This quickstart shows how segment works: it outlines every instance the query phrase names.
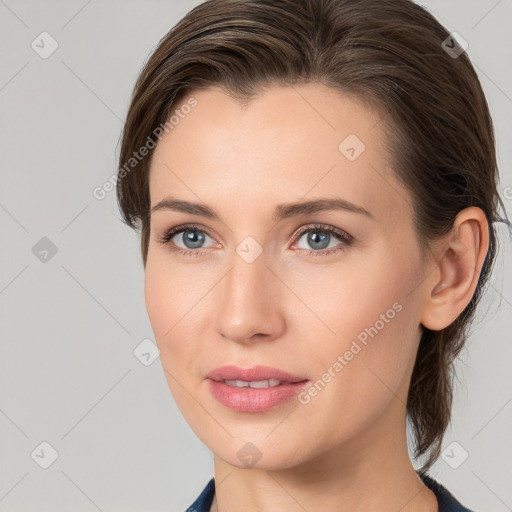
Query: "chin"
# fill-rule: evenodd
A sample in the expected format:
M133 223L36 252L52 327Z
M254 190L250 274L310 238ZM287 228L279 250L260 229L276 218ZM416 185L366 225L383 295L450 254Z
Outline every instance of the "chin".
M216 456L232 466L242 469L249 469L273 471L287 469L296 466L302 462L298 453L298 448L296 444L285 446L281 443L273 439L271 434L266 440L263 436L260 441L253 436L251 440L232 439L229 444L220 446L216 443L208 445L210 449ZM303 443L298 438L297 443Z

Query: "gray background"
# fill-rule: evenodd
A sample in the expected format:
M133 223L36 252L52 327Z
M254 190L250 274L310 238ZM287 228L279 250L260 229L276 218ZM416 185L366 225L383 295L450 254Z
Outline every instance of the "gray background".
M162 37L197 1L28 1L0 0L0 30L2 61L0 68L1 156L0 220L2 228L0 291L1 322L0 423L2 429L0 497L0 512L38 511L185 511L213 474L212 454L192 433L172 399L159 360L146 367L132 352L144 339L153 337L143 301L143 272L137 235L121 223L114 191L99 201L91 193L115 172L119 137L134 82L146 57ZM453 423L444 440L445 454L430 472L467 505L479 511L512 511L511 462L512 378L510 373L512 313L511 244L500 224L501 249L492 280L469 341L459 361ZM502 180L501 187L509 213L512 202L511 150L512 88L511 66L512 58L512 1L432 1L422 2L449 30L459 32L469 43L468 52L479 73L493 115ZM45 30L59 43L56 51L44 60L30 45ZM59 456L46 470L40 466L51 462L51 449L41 442L48 442ZM58 251L53 255L48 240L39 241L46 236ZM50 48L50 40L45 38L45 52Z

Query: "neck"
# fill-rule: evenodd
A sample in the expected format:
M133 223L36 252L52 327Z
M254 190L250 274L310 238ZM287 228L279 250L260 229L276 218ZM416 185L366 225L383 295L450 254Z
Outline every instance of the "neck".
M302 512L306 510L336 510L342 512L361 512L371 510L399 510L403 512L438 512L438 505L435 496L423 483L412 466L408 453L404 417L403 428L393 427L386 432L399 432L395 437L383 435L382 425L378 428L371 427L353 439L290 468L274 470L238 468L215 456L214 460L214 473L216 485L215 502L211 510L223 512L262 512Z

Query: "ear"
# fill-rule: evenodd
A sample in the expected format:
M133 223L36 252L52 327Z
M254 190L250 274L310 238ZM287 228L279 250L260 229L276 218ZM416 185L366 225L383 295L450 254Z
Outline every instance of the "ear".
M485 215L481 208L470 207L461 211L457 216L452 229L449 234L444 237L438 248L434 250L434 265L429 272L429 276L425 281L425 295L421 317L421 322L424 327L433 330L441 330L453 323L469 303L475 291L483 264L489 247L489 226Z

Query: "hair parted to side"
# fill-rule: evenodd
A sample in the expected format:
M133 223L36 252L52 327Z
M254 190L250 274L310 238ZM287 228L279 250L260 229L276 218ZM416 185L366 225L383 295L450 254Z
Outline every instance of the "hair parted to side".
M451 325L440 331L423 330L407 399L407 414L415 436L415 456L425 458L420 471L426 471L439 456L443 437L451 416L453 370L452 363L466 340L469 326L494 262L497 242L493 222L507 221L498 217L498 205L505 211L498 193L498 175L493 127L487 103L476 73L465 53L453 59L440 45L450 34L427 10L409 0L207 0L192 10L163 37L145 65L136 83L123 132L119 160L120 169L158 127L166 123L174 107L194 91L217 85L242 103L248 102L267 86L317 82L363 101L382 115L381 124L395 173L413 197L415 227L422 250L428 250L428 243L448 233L458 213L468 206L479 206L487 216L490 232L490 245L474 296L463 312ZM129 226L141 230L142 260L146 264L150 227L150 202L148 176L153 151L128 172L118 172L117 197L124 220Z

